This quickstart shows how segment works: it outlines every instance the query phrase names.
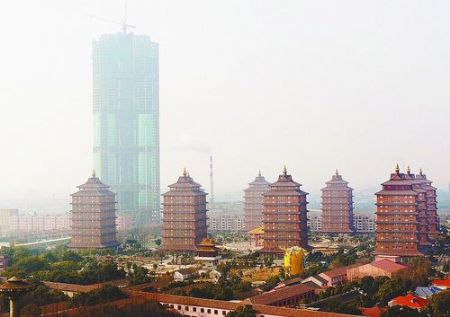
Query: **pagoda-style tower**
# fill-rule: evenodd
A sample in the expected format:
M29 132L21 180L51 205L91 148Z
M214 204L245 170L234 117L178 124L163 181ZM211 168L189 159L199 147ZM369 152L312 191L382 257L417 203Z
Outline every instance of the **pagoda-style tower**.
M418 175L416 175L416 179L422 181L422 187L426 192L427 210L428 232L428 238L431 242L436 240L440 230L439 225L439 218L437 212L437 197L436 188L431 185L432 181L427 179L427 176L423 173L421 168Z
M382 190L376 193L377 199L376 226L376 247L375 254L379 256L395 257L416 256L422 256L420 243L419 208L419 204L425 196L423 192L414 191L415 180L406 174L401 173L397 164L395 172L391 174L390 179L382 184Z
M269 188L270 183L266 181L259 171L258 175L253 182L249 183L249 187L244 190L244 196L245 230L249 231L262 225L263 215L263 194L269 191L270 187Z
M418 193L417 197L418 201L417 207L418 213L418 218L419 240L419 247L421 251L427 250L431 245L428 235L429 223L428 218L427 193L423 188L424 183L423 180L417 179L415 174L412 174L409 165L405 177L413 182L413 190Z
M169 186L170 190L163 195L163 215L162 238L162 247L165 252L197 252L197 246L203 239L207 237L206 194L201 188L201 185L195 182L184 169L183 175L179 177L177 182Z
M4 283L5 284L0 285L0 293L5 295L9 299L10 307L10 312L9 317L20 317L20 309L17 302L22 296L32 288L32 285L25 281L13 276Z
M270 185L270 190L264 194L264 210L263 215L264 237L264 242L262 252L268 253L283 254L285 248L297 246L308 249L307 220L307 193L300 189L301 184L294 182L292 176L287 174L286 168L284 168L283 173L279 176L278 181Z
M108 189L110 188L99 180L93 171L93 175L82 185L78 186L79 191L71 195L72 197L72 235L69 247L78 249L87 248L92 248L97 249L118 247L116 235L116 225L115 204L116 206L115 194Z
M353 222L353 206L352 193L353 189L348 186L348 182L344 180L337 170L330 181L326 182L326 187L322 189L322 233L341 234L350 234L354 233Z

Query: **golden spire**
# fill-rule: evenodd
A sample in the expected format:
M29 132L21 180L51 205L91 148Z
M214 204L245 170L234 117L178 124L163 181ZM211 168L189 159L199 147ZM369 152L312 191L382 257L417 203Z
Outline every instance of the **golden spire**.
M287 170L286 165L284 165L283 170L283 174L286 175L287 175Z
M419 169L419 174L422 175L423 175L422 168Z
M258 177L261 177L261 170L259 170L258 175Z
M335 175L338 176L339 174L338 169L336 167Z
M407 173L408 175L412 173L411 172L410 166L407 166Z
M400 173L400 169L398 164L397 162L395 170L396 174L399 174Z
M96 178L94 177L96 177L96 173L94 168L92 172L92 177Z
M184 168L183 171L183 175L184 177L188 176L188 174L186 168Z

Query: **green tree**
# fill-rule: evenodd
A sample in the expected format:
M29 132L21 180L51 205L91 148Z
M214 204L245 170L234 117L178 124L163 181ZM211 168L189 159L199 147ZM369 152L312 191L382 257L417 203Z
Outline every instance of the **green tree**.
M427 316L414 309L403 306L393 306L388 309L386 313L383 314L383 317L423 317Z
M450 317L450 290L445 290L441 292L432 296L430 302L430 308L433 314L433 316L446 317Z

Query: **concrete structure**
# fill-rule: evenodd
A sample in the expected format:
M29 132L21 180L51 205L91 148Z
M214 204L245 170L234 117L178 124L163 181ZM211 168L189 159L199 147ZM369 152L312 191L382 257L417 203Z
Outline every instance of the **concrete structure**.
M209 212L207 222L208 230L215 231L243 231L245 226L245 218L242 213L220 212Z
M244 226L245 230L249 231L255 228L262 226L263 214L263 194L269 191L270 187L269 188L270 183L266 181L259 171L258 175L253 182L249 183L249 187L244 190L244 202L245 224Z
M185 169L183 175L179 177L177 182L169 186L170 190L163 195L163 212L162 241L162 247L165 252L197 252L197 246L203 239L207 237L206 194L198 183L193 180Z
M116 237L115 194L109 190L109 187L103 183L96 176L94 172L87 182L79 186L77 192L72 195L72 233L69 247L78 249L89 248L97 249L118 247L118 243Z
M133 215L138 225L149 222L158 223L160 219L160 169L159 136L159 44L152 42L148 36L122 32L114 34L104 34L93 43L93 96L94 138L93 143L94 165L101 179L108 184L117 195L118 203L118 210L122 213Z
M71 224L71 213L51 214L46 214L28 213L26 214L17 214L9 216L9 228L7 233L12 235L19 234L17 235L36 233L41 233L55 231L69 231Z
M410 178L407 174L401 173L397 164L395 172L391 174L390 179L382 184L383 189L376 193L377 199L376 226L377 224L376 239L376 247L375 254L386 256L418 256L422 255L420 243L419 224L419 202L422 206L425 199L425 193L422 191L416 191L414 187L415 181Z
M321 232L335 234L350 234L354 233L353 220L353 195L352 193L353 189L348 186L348 182L344 180L337 170L330 181L326 182L326 187L322 189L322 219Z
M409 269L408 266L393 262L387 259L382 259L384 260L375 261L367 264L354 267L347 269L347 280L351 282L362 279L365 276L369 276L373 277L384 276L391 278L396 274L403 270Z
M322 228L322 216L320 215L316 215L308 217L308 228L310 232L320 232Z
M369 215L358 214L354 214L353 217L353 226L356 232L359 233L364 234L375 233L376 227L375 219L373 216Z
M0 234L6 234L10 233L11 229L10 226L11 218L14 217L18 217L19 213L17 209L0 209Z
M287 174L286 166L276 182L270 185L270 190L264 194L264 211L263 215L264 237L264 246L262 251L266 253L274 253L280 255L284 254L283 248L298 246L309 250L308 242L307 221L307 193L300 189L301 184L293 181L292 176Z

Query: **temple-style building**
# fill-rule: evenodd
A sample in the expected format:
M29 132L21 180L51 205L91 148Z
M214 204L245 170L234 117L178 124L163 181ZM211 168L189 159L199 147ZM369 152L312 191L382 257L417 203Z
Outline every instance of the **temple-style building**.
M245 217L244 228L249 231L262 225L263 213L263 194L269 191L270 187L269 188L270 183L266 181L259 171L258 175L253 182L249 183L249 187L244 190L244 211Z
M72 235L69 247L78 249L87 248L99 249L106 248L112 248L118 246L116 235L116 205L115 194L108 189L110 188L99 180L93 171L93 175L86 182L78 187L78 191L72 195Z
M425 193L422 191L415 190L416 181L406 174L401 173L397 164L395 172L390 175L390 179L382 184L382 190L376 193L377 199L376 223L377 227L376 232L376 245L375 254L379 257L397 257L418 256L422 255L420 243L419 205L425 198Z
M284 249L295 246L298 246L308 250L307 217L307 193L300 189L301 184L293 181L292 176L287 174L286 167L275 183L270 185L270 190L264 194L264 208L263 217L264 239L262 252L278 254L279 255L284 254Z
M420 180L422 187L426 192L427 215L428 229L428 238L430 242L435 241L439 233L440 228L439 219L437 212L437 192L436 194L437 189L431 185L432 181L427 179L427 176L423 173L421 168L419 174L416 175L416 179Z
M163 215L162 238L162 247L165 252L197 252L197 247L203 239L207 237L206 194L198 183L194 182L193 177L192 179L185 169L183 175L179 177L177 182L169 186L170 190L163 195Z
M413 190L418 193L417 200L418 221L419 241L419 250L424 251L430 247L432 243L430 242L428 234L429 228L428 214L427 197L427 191L423 188L424 184L423 180L417 179L415 174L412 174L409 166L408 165L406 175L405 175L407 179L412 181L413 185L412 186Z
M335 234L350 234L354 233L353 222L353 197L352 193L353 189L348 186L348 182L344 180L337 170L330 181L326 182L326 187L322 189L322 223L321 232Z
M215 244L215 242L213 239L205 238L197 245L197 255L195 258L196 261L202 261L211 262L217 264L218 260L221 258L219 254L219 251Z

